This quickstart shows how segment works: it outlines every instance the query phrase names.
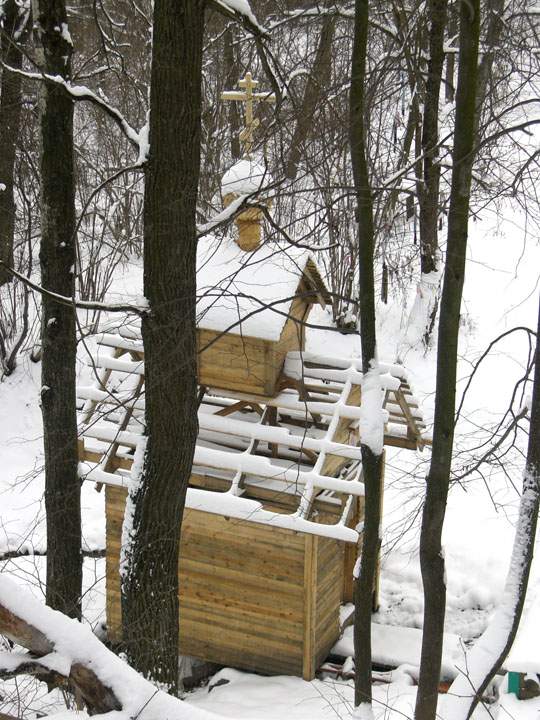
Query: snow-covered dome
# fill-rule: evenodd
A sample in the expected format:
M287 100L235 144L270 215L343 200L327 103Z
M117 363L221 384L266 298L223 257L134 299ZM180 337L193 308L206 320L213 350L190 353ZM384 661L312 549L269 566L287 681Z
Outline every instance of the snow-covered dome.
M231 193L238 195L249 194L256 192L271 181L271 178L267 168L264 163L263 158L243 158L236 163L224 174L221 185L223 195L225 196Z

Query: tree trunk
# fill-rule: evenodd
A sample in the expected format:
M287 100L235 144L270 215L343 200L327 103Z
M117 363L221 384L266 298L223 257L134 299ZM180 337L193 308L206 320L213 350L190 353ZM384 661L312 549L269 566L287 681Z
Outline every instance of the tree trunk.
M421 173L421 181L417 182L419 209L419 227L421 266L421 276L407 329L407 341L412 347L422 342L427 346L430 342L438 307L439 280L438 271L438 235L440 168L437 158L439 154L437 146L439 138L439 102L444 60L444 38L446 25L448 0L429 0L428 9L429 25L429 57L422 126L421 147L423 158Z
M359 248L359 292L360 328L363 371L365 375L376 370L373 366L377 358L375 317L374 247L373 206L366 154L365 121L365 90L369 8L367 0L356 0L350 96L350 135L351 155L357 204L357 213ZM373 606L373 596L380 544L380 537L382 481L382 436L383 428L381 423L381 449L366 444L361 435L361 447L365 493L365 513L359 574L354 583L355 620L354 631L355 655L355 705L368 704L371 711L371 617Z
M437 256L438 250L438 227L440 166L437 161L439 101L444 59L444 37L446 22L448 0L429 0L428 11L430 24L428 73L425 96L422 137L423 165L423 188L419 198L419 210L421 265L422 276L438 270Z
M225 89L230 90L236 88L241 77L241 68L237 57L238 53L234 45L235 40L235 36L233 32L232 25L229 25L224 34L224 61L226 70L225 77ZM241 120L237 102L233 102L225 103L228 107L228 112L230 139L230 150L233 161L240 159L242 154L240 141L239 137L241 129Z
M535 356L532 400L530 410L530 423L528 447L522 494L513 548L502 601L484 633L467 654L460 674L451 686L448 697L452 720L469 720L482 696L501 667L511 648L516 636L524 605L533 555L540 502L540 304L539 310Z
M454 102L455 96L454 74L455 72L455 55L452 51L446 54L445 88L445 100L450 103ZM448 10L448 37L453 38L457 32L457 8L454 0L450 0Z
M21 76L8 70L4 67L2 71L0 90L0 125L2 129L0 137L0 206L0 260L13 268L13 254L15 223L14 177L16 149L19 132L21 109ZM0 10L0 19L2 19L2 34L0 38L0 57L3 63L15 69L22 69L22 53L17 43L20 42L26 21L25 13L15 0L7 0ZM12 279L11 273L0 266L0 287Z
M195 217L200 160L201 78L204 14L204 0L156 0L154 7L153 45L150 102L150 151L146 174L144 220L144 287L149 309L142 324L145 353L146 445L141 475L132 494L133 516L129 542L126 549L127 569L123 584L123 630L129 661L140 672L176 693L178 686L178 572L179 534L197 434L197 380L195 310L196 292L196 232Z
M302 103L297 109L297 116L296 123L292 138L284 176L292 180L296 178L305 142L313 125L313 118L322 97L323 91L329 80L331 69L331 54L335 25L335 18L332 14L323 17L319 42L312 70L307 79Z
M438 335L437 374L432 456L427 482L426 498L424 503L420 544L420 557L425 600L423 637L419 683L415 712L416 720L434 720L436 715L441 662L445 607L445 566L441 540L450 478L454 429L457 357L460 313L465 267L475 127L476 85L480 19L480 0L470 0L461 5L460 28L460 47L453 156L453 166L448 227L447 250Z
M73 617L80 616L82 572L80 495L80 482L78 474L77 426L75 385L76 333L74 308L57 303L49 297L43 295L42 330L42 377L41 400L44 429L45 471L45 505L47 521L47 577L46 600L49 605ZM69 297L74 294L75 229L73 150L73 100L55 84L43 84L41 88L40 108L41 148L40 166L42 182L41 195L41 234L40 257L42 284L45 289ZM69 37L64 0L34 0L33 15L35 41L40 64L46 73L68 78L70 74L72 47Z
M482 112L487 94L490 81L492 77L495 59L499 44L505 25L504 16L505 4L505 0L489 0L486 4L485 12L488 18L487 27L484 44L484 48L478 70L476 111L475 128L476 136L476 141L479 142L481 129Z

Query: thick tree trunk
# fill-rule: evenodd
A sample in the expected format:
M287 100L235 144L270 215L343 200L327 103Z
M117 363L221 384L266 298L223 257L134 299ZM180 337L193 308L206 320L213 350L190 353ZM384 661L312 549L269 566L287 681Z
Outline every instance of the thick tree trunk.
M360 326L363 371L365 375L372 370L377 357L375 319L374 248L373 206L366 154L365 125L365 90L369 8L367 0L356 0L350 96L350 145L356 196L359 246L359 290ZM380 544L380 537L382 481L382 442L379 452L361 438L363 476L365 487L365 513L359 576L355 579L354 590L355 614L354 636L355 650L355 705L371 704L371 617L373 606L373 596Z
M44 429L45 471L45 504L47 520L47 578L46 599L48 604L70 616L79 616L82 578L80 487L78 471L76 401L75 391L76 333L74 310L43 295L42 334L42 377L41 400ZM40 260L43 288L70 298L74 294L75 230L73 152L73 100L56 85L43 83L41 90L40 107L41 148L40 166L42 182L41 197L41 233ZM64 0L34 0L33 10L34 33L39 60L46 73L66 77L70 75L72 47L69 37Z
M179 535L197 433L197 378L195 312L196 288L196 235L195 216L200 159L201 78L204 14L204 0L155 0L154 15L150 110L150 151L146 175L144 221L144 286L149 309L142 326L145 355L146 447L141 475L132 496L133 520L126 555L128 566L123 585L123 631L129 660L138 671L176 693L178 685L178 571Z
M530 424L526 465L523 480L523 486L513 548L502 601L485 631L465 657L461 673L449 689L447 709L452 720L468 720L491 682L501 667L511 648L516 636L525 601L534 548L540 502L540 309L539 305L532 400L530 410Z
M423 512L420 545L420 556L425 600L423 637L419 683L415 713L416 720L434 720L436 715L440 672L445 611L445 566L441 540L450 478L454 430L457 357L460 311L464 278L475 128L476 86L480 17L480 0L471 0L461 5L460 29L460 47L453 157L453 167L448 227L447 250L438 334L437 375L432 455Z
M21 76L2 68L0 89L0 260L13 267L13 254L15 223L14 177L16 149L19 132L21 109ZM6 0L0 11L3 32L0 38L0 56L3 63L15 69L22 68L22 53L18 45L24 32L25 14L15 0ZM11 274L0 266L0 287L12 279Z

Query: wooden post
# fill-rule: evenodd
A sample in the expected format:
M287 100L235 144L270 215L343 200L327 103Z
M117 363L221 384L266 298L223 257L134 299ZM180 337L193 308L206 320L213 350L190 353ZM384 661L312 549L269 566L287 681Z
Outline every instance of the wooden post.
M304 573L304 621L303 644L303 679L309 681L314 678L316 669L315 665L316 631L316 607L317 597L316 593L317 577L317 550L318 538L313 535L305 535L305 542Z

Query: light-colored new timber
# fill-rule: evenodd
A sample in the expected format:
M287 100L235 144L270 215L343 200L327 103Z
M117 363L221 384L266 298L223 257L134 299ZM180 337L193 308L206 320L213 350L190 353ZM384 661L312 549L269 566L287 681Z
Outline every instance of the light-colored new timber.
M305 283L301 281L297 292L299 296L294 299L288 312L288 316L278 340L274 342L258 338L230 333L225 334L201 328L197 330L199 358L198 376L200 385L229 390L241 388L246 392L261 396L274 396L287 353L292 350L303 350L305 338L303 322L306 320L315 299Z
M339 631L339 609L343 579L343 543L334 540L187 509L183 520L179 569L180 599L180 652L216 663L269 674L294 674L310 680L337 638ZM107 619L110 639L114 642L121 640L121 604L119 566L122 526L126 492L123 488L106 486L107 538Z

